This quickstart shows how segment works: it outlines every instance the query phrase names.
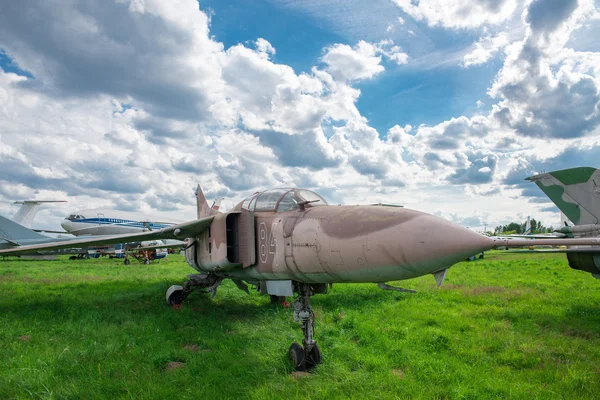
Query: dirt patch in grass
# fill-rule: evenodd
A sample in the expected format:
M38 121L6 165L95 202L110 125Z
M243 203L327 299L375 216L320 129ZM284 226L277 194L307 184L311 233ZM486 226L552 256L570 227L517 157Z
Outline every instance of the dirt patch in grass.
M400 379L404 379L405 377L405 372L400 369L392 369L391 371L392 375L393 375L399 378Z
M291 376L296 379L300 379L311 376L310 375L310 373L305 371L295 371L291 373Z
M501 293L507 290L506 289L506 288L498 286L480 286L482 287L478 287L463 289L464 294L466 295L473 296L486 295L492 293Z
M30 340L31 338L31 336L29 335L22 335L24 336L19 336L18 339L25 342Z
M597 336L593 332L576 330L571 327L569 327L564 331L564 335L571 337L575 337L590 340L595 338Z
M199 350L199 346L195 344L187 344L183 346L183 349L192 352L198 352Z
M169 371L184 368L186 364L182 362L169 362L166 367L166 370Z

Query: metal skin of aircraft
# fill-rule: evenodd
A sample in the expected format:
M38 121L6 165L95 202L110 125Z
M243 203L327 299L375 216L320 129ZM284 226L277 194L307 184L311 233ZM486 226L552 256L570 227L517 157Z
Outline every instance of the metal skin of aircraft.
M176 285L169 288L166 294L167 304L180 305L195 289L214 294L224 279L231 279L238 288L248 292L247 284L253 284L263 293L275 296L296 296L293 303L294 319L300 324L303 334L302 345L294 342L289 349L289 357L297 370L309 369L321 362L321 353L314 337L315 316L311 308L310 299L313 294L326 293L330 283L371 282L387 289L392 288L384 282L409 279L433 273L438 285L442 283L449 267L475 254L501 246L564 244L600 245L600 239L557 239L544 240L512 239L492 239L435 216L406 208L382 206L329 206L321 196L311 191L297 188L270 190L254 194L238 204L230 211L222 213L210 208L199 186L197 192L197 220L192 221L155 231L101 238L77 239L69 243L26 246L0 251L0 255L10 255L25 251L64 247L94 243L173 238L180 239L188 238L186 261L197 271L182 286Z
M31 228L31 224L34 218L37 213L38 209L42 204L51 203L63 203L67 201L61 200L25 200L23 201L15 201L14 204L21 204L21 206L15 214L12 219L15 222L28 228Z
M600 170L590 167L579 167L539 174L526 178L536 184L574 225L566 225L554 231L558 235L576 238L587 238L600 237ZM567 249L566 253L570 268L589 272L596 278L600 278L600 249L576 247Z

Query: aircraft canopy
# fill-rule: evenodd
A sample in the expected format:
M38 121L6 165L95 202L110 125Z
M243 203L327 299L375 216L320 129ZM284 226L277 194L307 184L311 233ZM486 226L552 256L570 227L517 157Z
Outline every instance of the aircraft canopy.
M319 206L328 204L324 198L312 191L304 189L292 188L278 188L253 194L244 200L242 204L242 208L251 211L279 211L277 212L290 211L299 208L298 203L302 201L316 201L309 206Z

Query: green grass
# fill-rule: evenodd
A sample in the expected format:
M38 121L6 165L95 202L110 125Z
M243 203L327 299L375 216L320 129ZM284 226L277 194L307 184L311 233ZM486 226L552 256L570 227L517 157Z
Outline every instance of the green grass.
M208 295L192 294L183 309L176 312L165 305L164 294L169 285L181 283L187 274L193 272L179 255L149 266L135 263L126 267L116 260L0 261L0 399L23 398L60 399L130 398L139 399L234 398L238 399L341 398L539 399L599 398L600 382L600 282L588 274L569 269L563 254L512 254L497 252L486 254L486 259L458 264L449 271L445 285L438 289L432 276L395 284L420 291L415 294L382 291L373 284L336 284L329 294L312 297L317 317L316 336L324 357L323 363L308 377L292 374L285 355L291 342L301 340L301 331L292 320L292 310L269 305L268 298L254 292L249 296L227 281L212 301ZM169 362L184 362L183 368L167 370Z

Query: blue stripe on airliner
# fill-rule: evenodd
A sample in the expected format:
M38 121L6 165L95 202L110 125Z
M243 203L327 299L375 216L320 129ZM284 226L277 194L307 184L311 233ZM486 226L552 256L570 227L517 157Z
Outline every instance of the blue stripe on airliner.
M171 224L162 224L150 222L141 222L129 220L116 219L110 218L92 218L88 219L83 219L71 220L71 222L76 223L85 223L101 225L114 225L126 227L146 228L148 226L151 228L156 228L160 229L173 225Z

